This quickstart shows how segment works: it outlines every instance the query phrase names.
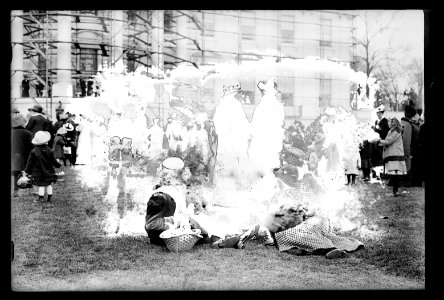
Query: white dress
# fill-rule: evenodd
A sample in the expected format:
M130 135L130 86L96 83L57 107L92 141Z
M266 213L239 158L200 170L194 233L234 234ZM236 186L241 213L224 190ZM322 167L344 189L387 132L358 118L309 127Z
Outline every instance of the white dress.
M264 173L269 173L274 168L279 167L280 163L279 157L283 146L284 134L283 125L285 114L283 105L278 101L273 91L270 91L265 93L259 104L255 108L251 124L251 142L249 150L249 156L253 168L259 172Z
M219 104L216 108L214 116L214 121L215 131L218 137L217 162L217 169L221 171L215 173L227 175L232 174L235 178L242 177L241 172L248 161L248 143L250 131L250 125L240 102L233 95L229 95L221 99Z
M77 127L77 131L81 132L80 133L78 141L77 154L76 164L85 165L91 165L92 151L91 125L88 121L84 120Z

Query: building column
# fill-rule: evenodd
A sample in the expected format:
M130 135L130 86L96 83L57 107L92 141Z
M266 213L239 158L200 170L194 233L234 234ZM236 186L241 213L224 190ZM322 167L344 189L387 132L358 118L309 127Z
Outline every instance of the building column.
M163 51L164 29L164 10L156 10L152 12L152 22L153 26L152 31L152 39L151 64L159 69L163 71Z
M114 42L112 54L112 66L116 72L123 72L124 70L123 36L123 29L124 31L123 22L123 10L114 10L113 13L113 31L112 33L114 38Z
M23 20L20 16L24 12L20 10L12 10L11 13L11 38L12 48L11 71L11 98L21 98L21 83L23 79Z
M57 18L57 77L55 82L52 87L52 97L73 97L73 90L71 78L72 61L71 60L71 16L58 15ZM65 12L61 11L58 13L62 14Z

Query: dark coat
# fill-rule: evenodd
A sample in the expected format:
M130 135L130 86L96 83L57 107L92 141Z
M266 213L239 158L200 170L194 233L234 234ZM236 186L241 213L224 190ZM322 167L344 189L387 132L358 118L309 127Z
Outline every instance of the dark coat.
M31 116L30 118L27 125L26 124L26 129L30 131L33 135L38 131L47 131L51 132L52 130L51 122L42 115Z
M24 170L29 155L33 147L31 142L33 137L32 133L21 126L12 128L11 133L11 171L20 171Z
M65 157L63 148L65 144L64 137L60 135L56 135L55 139L54 140L53 153L54 151L54 157L60 159L64 159Z
M46 145L39 145L34 147L30 154L26 165L25 172L32 175L33 179L33 184L37 186L46 186L56 181L56 179L54 167L58 168L62 165L56 161L53 151Z
M172 217L176 209L176 204L173 198L168 194L161 192L152 194L148 201L145 219L145 229L150 239L150 243L160 245L164 245L165 243L159 236L162 232L168 228L165 224L164 217Z
M373 144L371 155L371 163L373 167L382 166L383 164L383 160L382 156L383 152L383 147L378 145L379 144ZM388 124L388 120L384 117L379 120L375 121L375 125L378 125L379 128L375 128L374 130L379 134L381 140L385 139L390 129Z
M361 161L361 167L364 168L372 168L371 157L372 159L372 148L373 148L372 144L365 140L362 145L359 152L360 153Z
M385 139L390 129L388 124L388 120L384 117L379 120L375 121L375 125L377 125L380 127L373 129L380 135L380 139Z

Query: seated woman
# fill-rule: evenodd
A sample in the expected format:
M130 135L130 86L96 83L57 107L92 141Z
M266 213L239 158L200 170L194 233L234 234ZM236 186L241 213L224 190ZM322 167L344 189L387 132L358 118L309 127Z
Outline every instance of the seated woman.
M175 228L178 221L182 215L186 213L185 190L185 186L181 180L181 171L184 167L184 163L180 158L174 157L169 157L163 161L159 172L160 182L155 188L151 196L148 201L145 220L145 229L150 239L150 243L158 245L165 245L165 242L158 236L164 231L170 228Z
M270 232L279 251L285 252L298 255L313 254L318 255L324 255L329 259L343 257L364 247L363 243L352 237L342 237L338 236L334 233L329 219L323 216L318 212L319 208L317 201L318 197L322 192L322 188L314 179L312 175L308 173L300 180L296 183L295 188L289 188L282 190L276 194L272 202L274 205L270 207L266 217L262 221L262 225L266 227ZM240 236L240 246L253 235L256 229L252 228L244 234ZM276 176L280 176L280 174L275 172Z
M341 237L336 235L333 231L329 219L315 213L307 214L304 209L288 207L282 207L274 213L270 224L266 224L267 228L274 233L275 240L279 251L285 252L298 255L312 254L317 255L324 255L329 259L345 257L347 253L352 253L364 247L363 243L352 237Z

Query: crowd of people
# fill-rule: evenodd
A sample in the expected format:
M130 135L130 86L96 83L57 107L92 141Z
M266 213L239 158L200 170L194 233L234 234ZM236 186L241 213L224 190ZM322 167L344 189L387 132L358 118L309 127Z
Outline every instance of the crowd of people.
M160 181L147 203L145 228L152 244L165 245L159 235L166 230L177 227L177 220L185 210L186 188L190 186L190 178L204 177L208 182L213 183L218 146L218 138L213 121L191 121L182 126L177 119L177 115L172 115L163 129L156 118L145 137L148 141L147 152L141 153L153 160L162 160L161 172L157 174ZM89 127L76 122L76 115L62 112L56 116L57 120L54 124L45 113L40 105L34 105L29 111L29 115L25 117L12 108L11 155L12 174L14 178L14 197L18 196L18 180L20 176L30 176L33 185L37 187L35 202L44 201L45 191L47 196L46 201L51 201L53 193L52 186L63 173L61 166L92 163L92 156ZM380 137L374 141L364 140L357 149L351 144L344 147L354 148L344 159L343 166L347 185L354 186L361 173L364 183L378 176L373 169L382 165L384 170L380 177L389 179L389 185L393 186L393 196L399 196L399 187L422 186L424 181L423 164L424 146L424 123L420 116L421 111L412 106L406 106L402 119L384 117L385 108L381 105L377 110L377 120L372 128ZM330 229L329 220L322 216L310 213L302 206L293 206L288 207L282 206L271 212L267 221L248 230L242 234L224 235L215 233L207 223L195 215L189 216L189 225L200 230L204 237L200 242L208 242L215 248L235 247L240 249L250 239L257 235L262 225L269 234L268 243L277 246L279 250L294 254L322 254L329 258L336 258L361 249L364 245L355 239L336 236ZM327 170L337 163L338 149L333 144L325 146L325 134L316 121L306 128L297 120L284 130L284 139L279 158L280 165L273 169L274 175L288 187L295 188L310 177L299 175L300 169L306 167L311 176L318 176L318 165L322 157L328 157ZM183 177L185 167L190 173L187 179ZM308 237L307 232L313 233Z

